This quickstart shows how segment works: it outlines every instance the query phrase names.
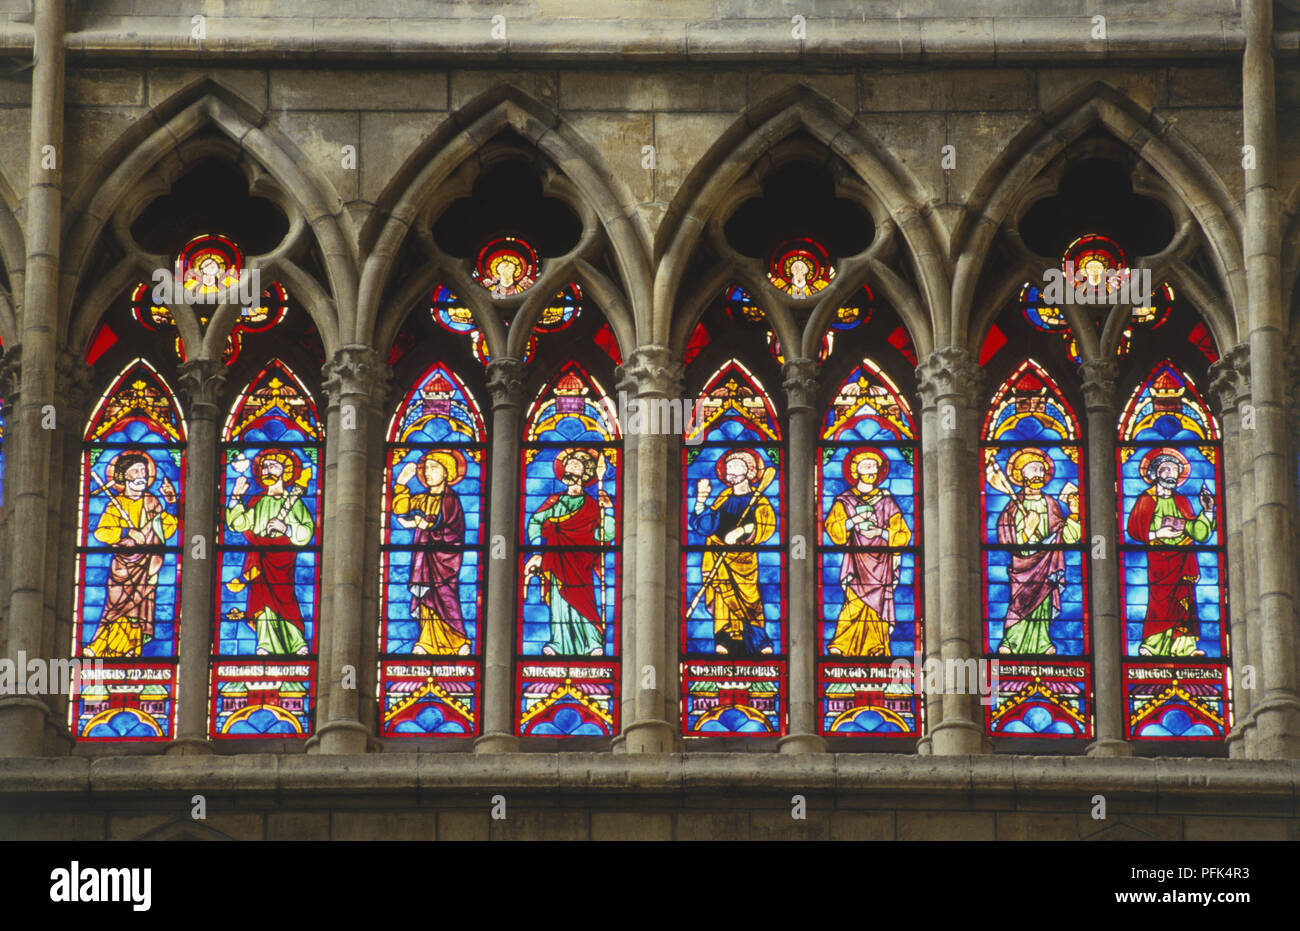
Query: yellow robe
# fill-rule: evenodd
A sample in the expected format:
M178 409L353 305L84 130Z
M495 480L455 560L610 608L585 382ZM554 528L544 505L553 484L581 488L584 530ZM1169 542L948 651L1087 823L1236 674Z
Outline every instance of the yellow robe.
M733 640L742 638L746 623L761 629L765 627L765 618L758 583L759 560L756 551L704 551L701 564L703 578L712 580L706 587L706 598L714 619L715 636L726 632ZM745 541L747 545L761 544L774 534L776 526L775 514L765 496L760 495L743 519L745 523L755 523L753 538ZM711 506L714 511L721 509L733 493L728 487L721 492ZM707 545L721 548L728 546L720 537L711 534L706 541Z
M828 653L846 656L871 657L888 655L891 623L884 619L847 584L844 588L845 599L837 619L836 631L827 647ZM835 545L842 546L848 544L854 531L848 524L848 515L842 503L837 499L826 518L825 525L827 533ZM907 547L912 537L902 513L895 513L888 519L886 539L876 538L882 546ZM898 555L881 553L877 558L890 558L892 574L896 573L901 560ZM872 506L880 500L884 493L877 488L863 501ZM844 559L852 559L852 554L845 554Z
M152 628L158 573L164 563L161 556L132 552L138 545L126 535L133 529L146 531L146 545L162 545L174 535L178 527L177 518L168 513L156 497L148 495L133 499L125 495L116 495L102 514L93 534L100 543L121 548L122 552L114 553L110 565L107 597L96 633L86 649L87 655L107 658L140 656L147 628ZM146 503L151 504L152 519L144 519Z

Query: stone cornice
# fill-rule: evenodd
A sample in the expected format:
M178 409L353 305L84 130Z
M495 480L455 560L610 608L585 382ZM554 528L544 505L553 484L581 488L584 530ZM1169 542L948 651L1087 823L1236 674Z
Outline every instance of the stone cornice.
M507 67L532 63L668 63L817 62L841 64L847 59L860 63L1052 64L1161 59L1229 60L1240 55L1246 42L1241 18L1229 11L1180 11L1175 3L1154 4L1139 17L1109 16L1106 39L1093 39L1089 16L980 15L972 9L965 18L909 16L906 0L885 16L863 16L858 4L843 3L843 10L806 18L806 39L794 38L790 15L736 18L652 16L640 19L625 17L610 0L583 18L534 17L505 8L507 35L494 34L489 15L467 3L464 17L316 17L285 4L287 16L208 16L204 40L194 40L189 16L95 15L65 38L69 58L142 60L149 59L238 62L295 60L495 64ZM31 54L33 28L12 15L0 19L0 50L7 54ZM1279 32L1274 43L1280 54L1297 46L1295 32ZM997 13L995 4L982 11Z
M287 792L299 801L315 797L345 800L349 793L429 799L503 791L673 798L704 795L759 796L813 790L839 797L887 801L891 798L954 797L963 808L973 794L1012 800L1064 798L1086 811L1086 799L1098 793L1119 799L1144 799L1149 807L1170 810L1217 802L1293 816L1300 782L1300 761L1259 761L1206 759L985 756L921 757L896 754L813 754L809 756L711 753L636 755L573 752L496 754L488 767L478 755L397 753L340 756L263 754L30 759L0 759L0 805L62 803L80 800L102 805L135 799L153 802L170 795L185 800L197 788L213 795L270 801Z

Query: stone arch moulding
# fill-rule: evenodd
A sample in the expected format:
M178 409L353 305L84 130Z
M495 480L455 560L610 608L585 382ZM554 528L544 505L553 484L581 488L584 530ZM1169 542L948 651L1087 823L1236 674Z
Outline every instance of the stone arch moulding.
M620 281L611 281L580 256L588 236L570 253L572 277L597 296L625 355L634 349L635 317L650 305L651 275L647 246L649 236L636 213L633 195L604 163L602 156L556 113L511 84L491 88L449 116L409 158L382 195L360 234L365 258L362 267L354 342L367 343L401 325L381 320L386 291L401 248L460 169L471 162L504 131L510 130L558 168L557 195L567 198L585 222L589 216L608 241ZM541 307L541 296L522 302L523 322ZM415 298L424 288L426 275L400 293ZM463 296L481 318L488 307ZM405 318L409 303L394 311ZM619 292L627 296L621 300L610 299ZM492 324L479 319L486 331Z
M19 323L16 309L21 306L25 263L25 239L23 231L14 213L19 205L12 188L5 177L0 172L0 264L8 278L10 287L8 291L0 287L0 341L5 347L17 345L19 338Z
M257 167L259 179L250 174L247 165L233 164L250 178L250 192L274 201L289 215L288 249L314 237L327 279L324 288L279 249L267 256L265 269L284 279L295 292L320 333L328 356L347 341L343 337L353 329L358 277L354 230L338 193L309 164L290 140L265 122L264 114L232 91L209 79L203 79L172 96L131 127L113 144L69 198L65 210L62 280L60 290L60 328L68 338L87 329L86 314L100 315L102 307L73 311L78 291L93 262L97 243L110 225L121 220L122 212L141 209L140 199L160 184L151 174L166 178L179 177L195 157L223 157L233 161L235 151ZM217 129L230 143L226 153L215 152L211 143L195 139L206 129ZM103 299L111 283L106 282L92 293ZM132 270L119 268L118 276L129 277Z
M1243 215L1222 180L1168 120L1156 116L1110 86L1098 83L1080 90L1026 126L989 167L973 191L967 211L955 228L951 331L957 344L964 344L975 354L982 335L968 326L976 309L978 283L997 235L1027 186L1066 148L1094 127L1101 127L1144 162L1169 186L1195 219L1212 259L1214 271L1225 291L1230 317L1225 320L1220 303L1198 304L1197 308L1224 348L1236 344L1237 321L1243 319L1247 305L1242 242Z
M799 84L751 108L715 144L691 172L669 206L655 242L654 304L650 330L651 342L678 344L682 330L691 329L677 324L681 301L698 310L696 296L679 294L687 268L711 218L728 198L733 186L779 143L800 131L807 133L853 170L876 204L869 205L879 229L895 226L915 273L921 299L906 301L892 293L903 280L897 276L885 279L875 267L868 269L872 281L893 300L921 356L927 355L942 339L950 296L944 237L938 220L928 208L918 183L852 113L808 87Z

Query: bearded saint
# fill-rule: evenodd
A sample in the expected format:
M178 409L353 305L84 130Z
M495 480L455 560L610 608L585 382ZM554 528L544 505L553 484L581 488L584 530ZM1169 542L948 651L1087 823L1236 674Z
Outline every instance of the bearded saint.
M457 451L435 450L425 454L419 463L407 463L399 472L392 501L392 512L402 526L414 531L413 542L418 549L414 552L408 586L411 596L411 614L420 621L420 634L411 651L417 654L467 654L471 652L471 642L466 632L459 599L459 577L463 554L457 547L465 541L465 516L459 497L451 488L465 473L464 455ZM418 471L426 492L414 493L410 486Z
M1188 497L1176 491L1191 471L1189 462L1179 451L1169 448L1156 448L1147 453L1140 464L1141 476L1150 487L1138 497L1127 521L1127 532L1134 541L1152 546L1147 552L1148 596L1139 654L1146 656L1204 656L1204 651L1197 649L1195 586L1200 577L1197 555L1194 550L1158 549L1154 547L1186 547L1207 542L1214 532L1214 496L1204 484L1199 492L1200 514L1195 513Z
M302 466L296 455L285 449L266 449L253 460L253 472L263 489L246 503L243 499L250 487L249 478L239 475L226 508L226 523L229 530L243 534L251 548L246 554L241 576L226 586L236 591L248 588L246 616L257 635L256 654L261 655L307 654L309 650L296 590L297 551L286 547L300 547L312 542L315 528L314 520L303 501Z
M141 451L130 450L119 454L108 468L113 483L103 488L110 498L95 527L94 536L101 543L115 548L110 563L105 604L95 635L83 652L88 657L140 657L145 642L153 636L158 576L166 560L158 552L141 552L139 548L165 545L178 530L178 519L167 510L176 506L177 496L171 483L165 476L160 489L162 499L148 492L156 478L156 466L152 458Z
M837 496L825 520L825 530L837 546L872 547L876 550L844 553L839 580L845 596L834 634L827 648L828 654L871 657L889 655L889 638L895 623L894 593L902 554L883 549L887 547L906 547L911 539L911 532L895 499L880 486L888 475L889 461L879 449L869 447L852 450L844 461L844 475L851 487Z
M524 565L525 579L540 578L543 598L550 610L550 640L541 648L544 655L604 655L605 623L596 596L596 581L604 582L603 546L615 539L614 502L602 488L594 499L584 489L594 481L601 454L595 449L573 448L562 451L554 460L555 473L565 489L548 497L530 519L526 528L530 544L547 548L531 556Z
M1031 447L1017 450L1010 456L1007 475L998 466L994 451L990 450L986 470L989 484L1010 498L997 520L997 542L1024 547L1011 550L1010 595L999 654L1055 654L1057 650L1050 637L1050 623L1061 615L1061 592L1065 578L1065 555L1063 550L1042 548L1051 544L1076 544L1081 537L1077 487L1068 482L1062 491L1062 500L1042 493L1055 472L1053 462L1043 450Z

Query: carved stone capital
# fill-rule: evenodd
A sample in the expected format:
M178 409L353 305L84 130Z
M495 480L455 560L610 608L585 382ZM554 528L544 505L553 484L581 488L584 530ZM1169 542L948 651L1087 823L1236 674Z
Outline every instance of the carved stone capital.
M1082 381L1081 385L1087 410L1091 413L1105 413L1113 418L1116 412L1116 398L1118 375L1118 367L1116 363L1108 360L1089 359L1081 363L1080 370Z
M57 404L63 405L80 420L90 399L91 367L85 363L83 356L64 350L55 353L54 398Z
M788 408L792 410L816 410L819 386L817 375L819 368L818 362L810 359L799 358L788 360L783 367L783 387L787 393Z
M183 363L178 368L178 389L186 404L187 411L191 419L215 421L220 417L220 396L226 380L227 370L221 360L199 359Z
M1217 362L1211 365L1208 392L1221 416L1227 413L1238 411L1243 404L1249 403L1251 391L1249 349L1247 344L1241 343L1231 349ZM1295 397L1295 380L1292 376L1291 384L1293 388L1291 395Z
M323 368L323 388L332 406L341 403L342 399L349 396L358 396L371 403L386 396L391 375L391 369L378 353L368 347L360 346L348 346L339 349Z
M930 353L917 367L918 391L924 407L934 407L943 398L957 399L969 406L979 403L985 380L984 372L970 352L960 348L946 348Z
M517 407L521 404L523 393L523 361L510 357L502 357L491 360L486 368L487 381L494 409L505 407Z
M681 394L683 367L666 346L652 344L639 347L630 354L621 368L622 375L633 380L636 385L637 397L673 398Z
M15 409L20 396L22 353L21 346L13 346L6 349L0 360L0 399L7 414Z

